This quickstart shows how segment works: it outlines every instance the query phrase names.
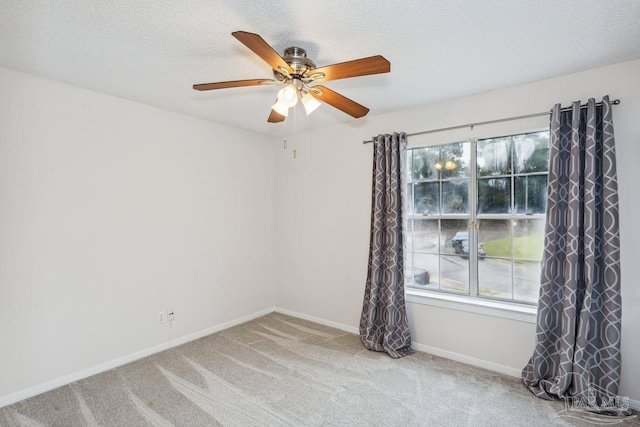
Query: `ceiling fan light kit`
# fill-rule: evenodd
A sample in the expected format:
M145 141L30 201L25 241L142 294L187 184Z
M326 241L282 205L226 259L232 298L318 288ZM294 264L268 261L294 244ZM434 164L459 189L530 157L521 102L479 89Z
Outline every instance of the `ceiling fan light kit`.
M285 86L278 91L277 98L267 122L274 123L283 122L288 115L288 110L296 105L300 98L307 115L315 110L324 102L356 118L362 117L368 113L369 109L323 86L309 86L313 83L375 74L386 73L390 72L390 62L380 55L317 68L315 62L308 58L304 49L297 47L290 47L284 50L284 56L280 56L275 50L258 35L242 31L238 31L231 34L237 39L272 67L275 80L265 79L258 79L199 84L192 86L196 90L203 91L237 87L274 84L281 84Z
M281 89L278 93L278 102L287 107L288 108L292 107L296 105L298 100L298 90L293 84L289 84Z
M281 115L281 116L288 117L288 110L289 108L278 101L272 106L272 110Z
M306 94L301 97L301 101L304 107L306 114L308 115L314 111L320 106L321 106L321 103L314 98L308 91Z

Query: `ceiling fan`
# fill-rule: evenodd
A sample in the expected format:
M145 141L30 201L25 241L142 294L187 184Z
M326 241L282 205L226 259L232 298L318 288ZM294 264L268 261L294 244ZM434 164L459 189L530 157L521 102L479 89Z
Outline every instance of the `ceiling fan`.
M384 57L379 55L317 68L315 63L307 57L304 49L297 47L290 47L284 50L284 56L280 56L274 49L257 34L241 31L231 33L237 39L272 67L274 79L254 79L200 84L192 85L195 90L203 91L239 87L273 84L285 85L279 92L268 119L270 123L283 122L288 115L288 111L300 99L308 115L324 102L356 118L362 117L369 113L369 109L344 96L321 85L310 85L313 83L390 72L390 63Z

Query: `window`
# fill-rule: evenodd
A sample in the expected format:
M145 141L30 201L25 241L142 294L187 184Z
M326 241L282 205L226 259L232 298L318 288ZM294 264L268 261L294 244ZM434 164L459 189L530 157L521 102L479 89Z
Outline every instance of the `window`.
M407 253L407 286L411 287L521 303L537 303L543 241L549 149L548 145L549 131L407 150Z

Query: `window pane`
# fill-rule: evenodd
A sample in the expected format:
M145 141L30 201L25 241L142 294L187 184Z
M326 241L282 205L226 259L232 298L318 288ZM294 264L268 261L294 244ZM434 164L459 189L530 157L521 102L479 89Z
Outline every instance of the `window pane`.
M515 261L514 276L514 299L531 303L537 303L539 296L539 288L541 273L541 261Z
M433 183L422 183L414 184L414 214L439 214L439 184L435 182Z
M413 156L412 169L407 169L413 171L413 176L414 180L433 180L438 179L438 169L435 167L439 160L439 147L427 147L429 148L413 149Z
M410 150L407 159L407 212L411 215L425 215L407 222L407 286L418 288L470 294L469 277L477 277L479 297L520 301L535 304L538 298L542 250L544 242L544 220L538 217L545 215L549 148L547 131L527 134L482 140L474 144L466 142ZM467 228L475 210L478 216L477 244L470 246L477 230ZM477 180L471 181L471 167L477 167ZM478 257L477 265L471 265L469 261L475 252ZM476 159L471 158L472 150L478 154ZM470 193L476 193L471 200Z
M464 142L466 143L459 143L442 146L440 165L441 174L443 179L456 178L470 178L470 143Z
M510 213L510 178L492 178L488 179L478 179L478 214L505 214Z
M512 299L512 241L511 237L512 233L511 229L514 225L511 220L496 220L486 219L479 221L479 228L478 233L480 245L485 255L479 257L478 270L478 276L479 294L484 296L509 299Z
M466 181L446 181L442 183L442 214L469 214L469 182L465 180Z
M408 254L405 258L408 266L411 266L411 257L410 255L413 251L413 224L414 220L408 219L406 227L405 246Z
M511 220L480 220L478 233L479 243L487 257L512 258L511 224Z
M535 175L531 176L527 176L515 177L514 182L515 213L520 214L544 214L546 209L547 187L547 175Z
M463 255L462 246L464 241L468 240L468 229L469 219L461 219L459 220L441 220L441 253L446 254L456 254L468 256L468 253Z
M441 256L440 273L440 289L448 291L465 293L469 293L469 260L460 256L450 255Z
M438 255L415 253L412 256L412 268L404 274L406 274L405 281L407 285L424 289L439 289L439 257Z
M478 287L480 295L499 298L512 299L512 264L510 259L493 259L487 258L478 262Z
M486 176L509 175L511 172L511 138L507 137L508 138L488 139L477 142L477 166L478 176Z
M439 252L439 239L438 220L412 220L413 228L413 252L433 253L438 254Z
M411 184L407 184L406 200L407 212L408 215L412 215L414 206L413 203L413 185Z
M549 151L549 131L514 136L514 161L515 173L521 173L544 172L548 171Z
M537 260L541 260L543 250L544 238L544 220L523 219L523 220L512 220L514 237L514 258L520 259Z

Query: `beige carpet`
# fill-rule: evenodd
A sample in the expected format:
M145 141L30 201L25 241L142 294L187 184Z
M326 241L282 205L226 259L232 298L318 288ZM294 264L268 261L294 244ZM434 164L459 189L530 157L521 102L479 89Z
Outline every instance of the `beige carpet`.
M564 407L562 403L545 401L534 397L517 379L422 353L395 360L385 355L365 350L356 335L284 315L274 313L247 323L0 409L1 426L363 426L520 426L543 425L592 425L570 418L557 417ZM636 420L628 420L621 425L640 425Z

